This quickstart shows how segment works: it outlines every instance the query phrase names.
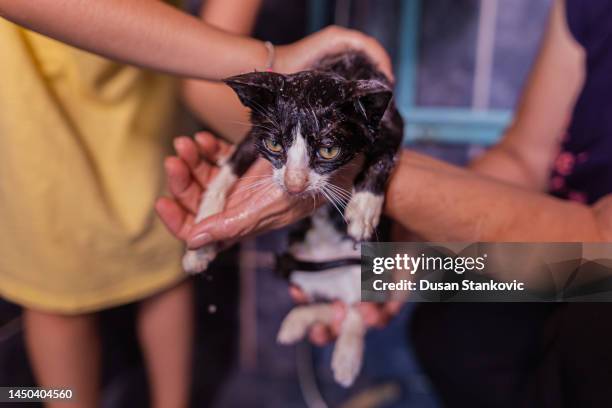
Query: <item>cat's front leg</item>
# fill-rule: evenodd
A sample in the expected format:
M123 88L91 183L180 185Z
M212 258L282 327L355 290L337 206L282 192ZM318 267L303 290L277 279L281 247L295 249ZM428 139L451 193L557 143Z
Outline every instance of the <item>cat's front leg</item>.
M367 157L362 172L356 177L353 193L344 213L348 226L347 232L351 238L358 242L369 240L371 238L374 231L378 226L384 203L384 194L387 181L394 166L395 158L395 149L381 154L375 154L370 157Z
M332 356L332 370L336 381L345 387L351 386L355 380L361 369L364 349L364 338L366 330L363 319L355 307L350 306L342 323L339 335L335 344Z
M234 184L237 178L231 165L225 164L221 168L218 174L209 185L203 194L199 208L194 222L197 223L210 216L220 212L224 209L227 193ZM184 270L189 274L197 274L207 269L209 264L216 257L217 251L215 245L209 245L193 250L187 250L183 257L182 264Z
M230 158L220 167L220 171L207 187L203 194L194 222L197 223L210 216L223 211L228 193L238 178L242 176L248 169L258 156L251 133L238 145ZM182 261L183 269L189 274L197 274L207 269L209 264L217 256L217 249L215 245L209 245L193 250L187 250L184 255Z
M348 225L348 235L357 242L365 241L370 239L375 229L378 226L384 202L384 196L381 194L377 194L367 191L354 191L345 211L345 215Z

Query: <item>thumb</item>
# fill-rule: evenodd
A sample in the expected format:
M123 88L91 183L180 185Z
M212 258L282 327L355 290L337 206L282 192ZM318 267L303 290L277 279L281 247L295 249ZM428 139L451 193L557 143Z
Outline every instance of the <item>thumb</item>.
M244 220L240 217L240 213L235 209L228 209L228 210L218 213L206 218L194 226L191 232L187 238L187 244L190 249L195 249L215 242L232 240L238 237L243 229Z

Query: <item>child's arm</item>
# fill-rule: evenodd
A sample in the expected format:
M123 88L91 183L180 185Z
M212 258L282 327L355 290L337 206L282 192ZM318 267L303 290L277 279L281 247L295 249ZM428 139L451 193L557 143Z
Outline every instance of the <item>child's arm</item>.
M185 79L182 85L182 93L184 102L191 111L217 135L233 143L239 142L250 128L248 110L241 104L233 91L224 84L214 82L191 79ZM243 35L250 35L256 20L257 15L261 5L261 0L205 0L202 6L200 14L202 20L206 23L234 34Z
M178 75L204 79L216 80L241 72L265 68L269 53L261 42L251 38L226 33L157 0L46 0L28 1L0 0L0 15L16 23L77 47L123 62ZM324 30L291 45L277 48L275 70L282 72L291 72L307 66L320 55L349 48L363 50L379 63L382 69L391 76L391 67L388 56L378 42L360 33L344 29L335 28Z
M246 37L231 35L202 23L196 18L160 1L142 0L48 0L26 1L0 0L0 15L30 29L80 48L120 61L174 74L203 78L218 79L239 71L247 71L265 67L268 52L259 41Z

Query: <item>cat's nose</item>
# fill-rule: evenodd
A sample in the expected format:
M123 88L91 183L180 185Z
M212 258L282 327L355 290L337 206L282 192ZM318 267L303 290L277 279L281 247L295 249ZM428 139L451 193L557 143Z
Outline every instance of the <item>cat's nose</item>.
M308 181L308 175L306 172L292 171L286 171L284 179L284 184L287 191L292 194L297 194L305 191L307 187Z

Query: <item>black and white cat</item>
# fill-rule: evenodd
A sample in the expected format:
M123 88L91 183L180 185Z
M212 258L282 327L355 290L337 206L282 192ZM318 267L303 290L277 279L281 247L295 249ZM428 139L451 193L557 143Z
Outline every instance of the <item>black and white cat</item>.
M360 301L360 280L359 251L353 243L370 239L380 221L386 184L394 165L403 134L403 122L393 103L390 83L368 58L361 53L350 52L326 57L310 70L289 75L266 72L255 72L232 77L224 80L237 94L243 104L251 109L252 129L243 142L239 145L203 195L196 222L223 210L227 192L238 178L244 174L260 154L273 164L273 180L289 194L304 195L306 200L316 193L334 201L333 207L339 210L339 205L346 204L343 216L345 224L336 223L327 206L318 210L301 230L300 239L292 241L283 266L291 282L299 287L314 301L342 300L347 306L347 314L334 349L332 367L336 381L345 386L352 384L361 367L365 327L356 309L351 306ZM328 302L296 306L283 321L278 337L279 343L290 344L302 339L312 324L319 322L330 323L334 313ZM189 274L204 271L216 255L214 246L186 251L182 265ZM333 177L358 156L363 156L363 164L353 183L353 191L347 191L333 184Z

